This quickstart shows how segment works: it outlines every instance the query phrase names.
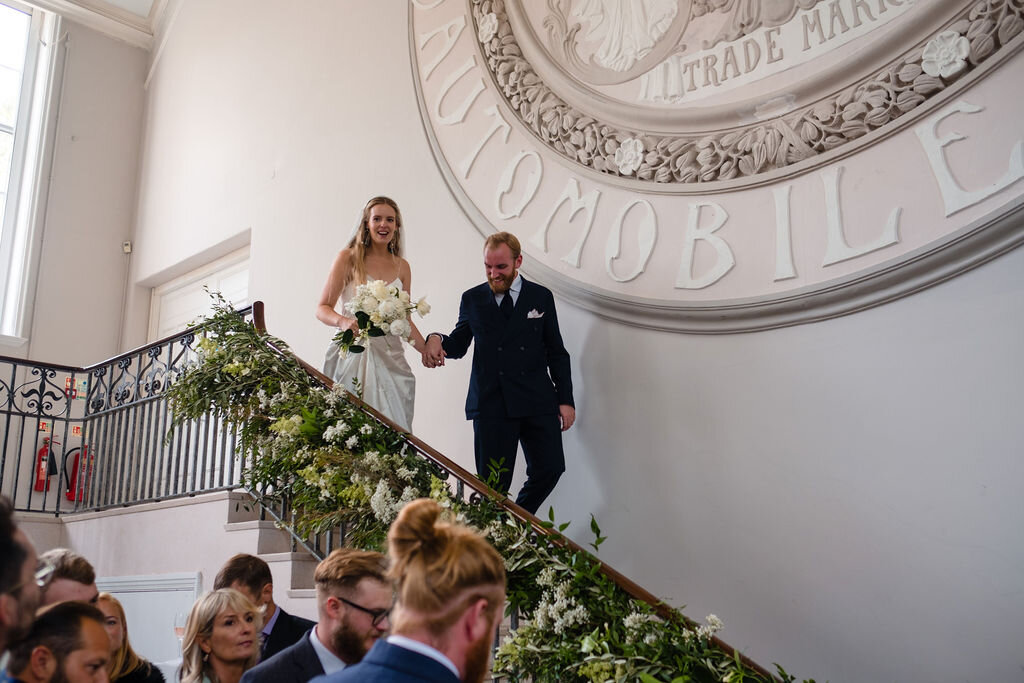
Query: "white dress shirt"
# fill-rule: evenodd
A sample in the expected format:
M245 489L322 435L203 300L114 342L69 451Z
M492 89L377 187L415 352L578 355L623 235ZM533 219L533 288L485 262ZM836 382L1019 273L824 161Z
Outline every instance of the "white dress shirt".
M521 275L517 273L508 291L512 298L513 305L517 304L522 285L522 280ZM504 298L505 294L494 294L496 303L500 306Z
M321 642L317 634L318 624L310 632L309 636L311 644L321 664L325 674L329 675L345 668L347 664L338 657Z

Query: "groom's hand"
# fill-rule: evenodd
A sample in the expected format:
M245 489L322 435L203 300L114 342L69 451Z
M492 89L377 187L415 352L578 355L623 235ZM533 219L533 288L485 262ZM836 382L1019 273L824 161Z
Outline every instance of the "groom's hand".
M573 406L564 404L559 406L559 413L561 424L561 430L564 432L571 428L575 421L575 410Z
M434 368L444 365L445 351L443 350L441 336L436 334L432 334L427 337L425 348L422 355L422 361L424 366L428 368Z

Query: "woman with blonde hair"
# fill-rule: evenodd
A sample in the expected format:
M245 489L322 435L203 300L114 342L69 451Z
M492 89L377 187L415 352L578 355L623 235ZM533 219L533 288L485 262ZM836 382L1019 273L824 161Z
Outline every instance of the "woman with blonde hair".
M349 329L358 332L357 318L336 311L339 299L347 301L353 297L357 286L373 280L380 280L407 293L411 292L411 268L403 256L402 217L396 201L380 195L369 200L363 210L354 236L335 258L317 306L316 317L325 324L342 330ZM415 389L415 379L405 355L404 343L400 337L389 334L370 339L364 352L341 355L338 346L332 343L325 358L324 373L347 390L362 394L362 399L405 430L411 430ZM421 334L410 319L412 344L421 354L426 345Z
M245 671L253 667L259 660L262 619L257 607L243 594L233 589L227 588L213 591L202 596L193 606L186 623L183 645L181 683L238 683Z
M161 672L148 661L136 654L130 645L124 607L111 593L103 592L98 595L97 606L104 615L104 625L111 641L111 655L108 667L110 682L123 683L164 683L165 679Z

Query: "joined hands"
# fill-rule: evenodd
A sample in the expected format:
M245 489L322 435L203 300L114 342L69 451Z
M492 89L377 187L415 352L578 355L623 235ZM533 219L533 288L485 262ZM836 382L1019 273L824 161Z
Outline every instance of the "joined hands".
M422 362L425 368L435 368L444 365L444 361L446 354L442 346L441 337L437 335L430 335L427 340L422 355Z

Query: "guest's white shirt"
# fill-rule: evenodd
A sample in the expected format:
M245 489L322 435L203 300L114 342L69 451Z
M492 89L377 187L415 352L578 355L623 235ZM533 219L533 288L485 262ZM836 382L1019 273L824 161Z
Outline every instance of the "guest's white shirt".
M325 674L329 675L346 667L346 663L338 657L324 645L317 635L319 624L310 631L309 637L312 646L320 662Z
M395 645L418 653L430 658L442 664L452 672L457 678L460 677L459 671L451 660L444 654L432 647L421 642L413 640L407 637L399 635L389 635L386 640L390 644Z
M522 280L521 276L518 272L508 291L512 298L513 305L517 304L522 285ZM505 294L494 294L496 303L500 306L504 298Z

